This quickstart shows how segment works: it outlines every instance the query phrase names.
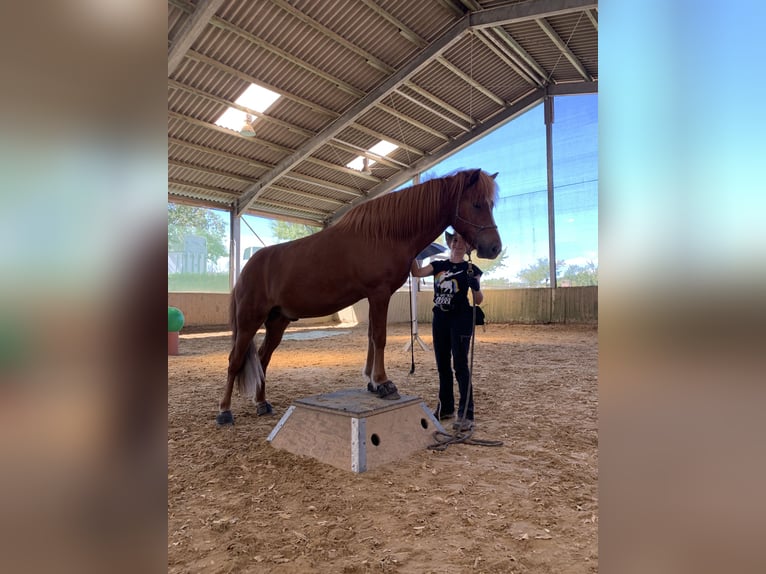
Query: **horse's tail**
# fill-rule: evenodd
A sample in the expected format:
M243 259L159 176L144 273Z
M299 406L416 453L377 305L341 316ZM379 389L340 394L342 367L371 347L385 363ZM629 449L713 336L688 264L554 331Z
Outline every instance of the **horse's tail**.
M263 387L265 378L261 363L256 351L255 339L251 339L245 352L240 369L235 377L236 384L239 394L246 397L254 400ZM232 330L233 346L236 346L238 332L237 309L236 297L232 291L230 303L230 325Z

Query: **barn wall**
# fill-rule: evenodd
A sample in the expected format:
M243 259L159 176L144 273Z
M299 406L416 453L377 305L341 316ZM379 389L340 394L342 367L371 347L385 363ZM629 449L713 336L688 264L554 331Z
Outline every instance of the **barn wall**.
M598 286L583 287L489 290L484 291L485 299L482 305L488 322L505 323L598 323ZM226 326L228 322L229 293L168 293L168 305L181 309L185 318L185 326L196 327ZM366 299L331 316L300 320L299 325L311 325L345 323L367 323L369 305ZM408 291L401 291L394 294L389 305L388 323L405 323L410 321L410 296ZM420 291L417 297L418 322L431 323L432 292Z
M571 287L552 289L541 288L529 289L504 289L500 290L490 289L484 291L484 300L481 306L485 313L487 322L504 323L598 323L598 286L588 287ZM398 293L394 296L402 299L395 304L393 300L391 305L395 310L389 309L389 322L409 322L409 309L405 304L409 299L409 293ZM421 290L418 294L417 310L418 322L431 323L433 293Z
M230 295L226 293L179 292L168 293L168 305L179 308L184 315L184 326L197 327L223 327L228 328L229 318L229 307ZM325 325L339 322L338 313L330 316L311 319L301 319L299 324L304 325L320 324Z

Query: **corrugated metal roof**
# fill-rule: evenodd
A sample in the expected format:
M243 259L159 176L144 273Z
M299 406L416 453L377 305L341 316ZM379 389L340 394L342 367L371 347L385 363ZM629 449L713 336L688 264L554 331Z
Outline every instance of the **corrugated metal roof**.
M354 200L384 193L481 135L483 123L510 120L533 100L551 93L584 93L598 91L598 3L591 0L442 0L438 2L413 2L409 0L262 0L211 0L208 5L218 5L214 16L196 26L191 18L198 5L186 0L168 0L168 200L312 224L328 224ZM214 123L253 82L282 96L252 122L256 135L250 138ZM345 166L382 138L401 146L372 165L369 175ZM175 46L188 46L181 58L171 56Z

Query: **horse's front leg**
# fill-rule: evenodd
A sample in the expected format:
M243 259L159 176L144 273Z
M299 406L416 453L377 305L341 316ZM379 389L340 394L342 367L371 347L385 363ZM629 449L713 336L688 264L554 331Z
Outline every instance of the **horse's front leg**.
M385 350L387 330L387 315L390 295L382 297L368 297L370 306L369 315L368 366L370 361L370 354L372 354L372 380L368 384L368 390L376 393L379 397L392 400L400 398L394 383L388 379L385 370Z
M368 384L372 383L372 376L374 356L374 348L372 334L372 322L368 320L368 344L367 355L365 365L363 369L363 375L365 380Z

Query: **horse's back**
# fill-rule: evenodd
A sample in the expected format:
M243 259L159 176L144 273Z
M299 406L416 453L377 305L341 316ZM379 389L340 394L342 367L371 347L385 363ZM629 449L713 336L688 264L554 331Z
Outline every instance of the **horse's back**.
M349 306L366 297L371 290L379 289L393 291L400 285L391 277L400 273L393 273L389 262L391 245L377 244L357 234L342 233L331 227L310 236L261 249L247 262L237 283L238 297L244 299L256 299L268 308L279 307L286 316L294 319L329 315ZM394 267L408 268L409 262ZM405 270L402 282L407 278Z

